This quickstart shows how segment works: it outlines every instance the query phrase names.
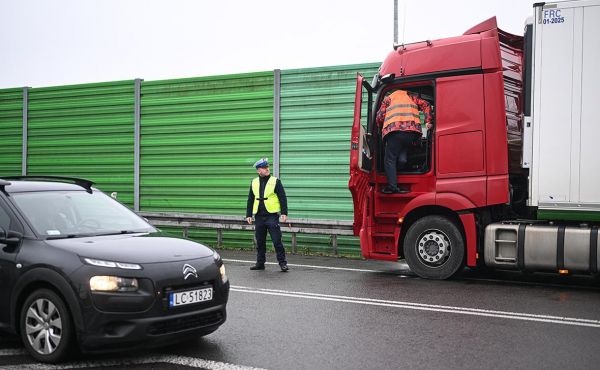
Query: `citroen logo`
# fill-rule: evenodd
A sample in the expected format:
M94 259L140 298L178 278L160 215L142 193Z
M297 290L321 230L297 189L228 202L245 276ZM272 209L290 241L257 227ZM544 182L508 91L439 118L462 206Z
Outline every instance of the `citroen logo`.
M198 278L197 271L194 267L188 264L184 264L183 266L183 270L184 280L191 276Z

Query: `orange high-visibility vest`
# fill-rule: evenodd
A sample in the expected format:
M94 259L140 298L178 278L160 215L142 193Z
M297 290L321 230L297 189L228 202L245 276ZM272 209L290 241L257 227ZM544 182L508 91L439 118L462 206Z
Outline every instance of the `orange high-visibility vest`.
M414 121L416 127L420 127L421 123L418 107L405 90L397 90L390 95L390 104L387 108L383 125L383 129L395 122L399 122ZM399 130L403 130L401 127Z

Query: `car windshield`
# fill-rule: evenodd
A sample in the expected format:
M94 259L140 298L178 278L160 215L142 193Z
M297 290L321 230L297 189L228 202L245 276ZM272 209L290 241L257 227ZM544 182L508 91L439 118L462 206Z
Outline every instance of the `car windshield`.
M16 204L38 234L50 238L60 238L84 236L157 231L153 227L126 207L99 191L95 191L91 194L85 191L41 191L39 192L27 192L11 194Z

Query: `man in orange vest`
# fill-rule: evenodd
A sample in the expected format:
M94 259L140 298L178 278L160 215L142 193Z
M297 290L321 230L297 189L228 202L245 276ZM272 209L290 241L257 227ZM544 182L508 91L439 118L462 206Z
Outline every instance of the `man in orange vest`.
M423 112L427 129L432 129L430 109L430 104L426 101L403 90L397 90L385 97L378 111L376 121L378 125L382 127L382 135L385 146L384 166L388 183L386 187L382 189L382 192L387 194L396 193L407 193L410 189L403 188L399 188L397 182L397 167L401 168L406 165L408 148L422 135L421 124L419 109Z

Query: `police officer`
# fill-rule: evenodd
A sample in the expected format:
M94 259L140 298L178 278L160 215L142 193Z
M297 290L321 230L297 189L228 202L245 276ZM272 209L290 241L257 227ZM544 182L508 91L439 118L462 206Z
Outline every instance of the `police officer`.
M255 233L257 244L257 260L255 265L249 268L252 270L265 270L266 236L268 231L274 246L281 271L287 272L288 268L285 254L285 250L282 243L282 235L279 223L279 213L281 213L281 221L286 223L288 211L286 195L281 181L275 177L270 175L269 164L267 158L261 158L254 165L259 176L252 181L248 197L246 217L248 224L252 224L253 220L252 215L254 215L255 223Z

